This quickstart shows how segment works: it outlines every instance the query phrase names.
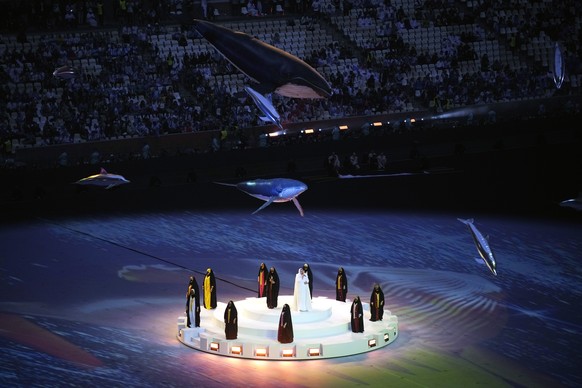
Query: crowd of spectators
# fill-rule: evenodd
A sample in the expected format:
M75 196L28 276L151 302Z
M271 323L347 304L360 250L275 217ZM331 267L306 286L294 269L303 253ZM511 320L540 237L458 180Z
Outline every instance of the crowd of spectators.
M90 141L123 136L141 136L209 130L224 130L239 134L242 129L261 124L256 107L244 91L231 90L213 80L218 75L238 73L236 69L215 52L162 56L152 41L153 36L171 31L180 45L199 36L187 26L160 24L164 17L194 7L194 2L180 0L154 1L129 0L115 1L113 23L103 27L103 1L47 1L19 3L32 7L24 10L15 6L6 13L8 30L18 31L17 44L5 33L0 39L3 117L0 126L1 139L14 139L21 144L39 145L72 142L78 139ZM273 94L273 103L282 116L283 123L424 109L444 110L450 107L546 96L556 93L548 68L534 61L517 70L499 60L490 61L485 54L479 58L471 46L473 42L494 38L520 52L521 43L543 32L560 41L566 49L569 74L581 74L579 8L577 1L546 1L522 13L519 1L475 1L474 8L460 7L453 1L417 1L413 13L384 0L297 2L293 6L312 10L310 17L294 18L295 29L310 28L315 22L333 29L332 15L351 15L375 31L375 37L357 42L348 36L307 54L304 60L324 73L334 92L331 98L324 100L287 99ZM402 38L402 30L456 24L473 24L473 33L451 34L445 37L439 52L422 51ZM55 68L70 63L77 71L76 78L63 80L51 76ZM460 64L478 58L480 71L465 72ZM411 69L429 63L432 71L412 77ZM566 82L560 93L579 93ZM516 28L512 35L500 35L502 27ZM35 25L42 33L26 33L29 25Z
M522 55L523 66L516 68L498 59L490 60L487 54L478 55L472 47L473 43L488 40L500 45L509 45L516 56L520 56L520 47L509 37L499 34L499 21L494 25L488 23L498 11L502 15L507 3L502 1L493 2L483 1L473 10L451 1L417 1L413 15L407 14L403 9L380 0L371 0L368 7L358 8L358 23L368 24L377 31L374 37L358 44L368 53L366 66L371 69L379 69L381 75L373 74L380 86L380 96L401 92L401 98L406 96L406 91L413 89L416 103L437 109L537 97L548 97L555 93L551 75L552 69ZM563 42L567 49L565 61L568 65L567 74L578 75L581 71L579 39L571 39L572 35L580 37L579 9L577 16L575 2L552 1L534 14L526 13L521 21L529 35L521 34L520 41L528 40L547 29L553 41ZM467 24L473 26L472 31L445 35L438 52L419 51L419 47L403 41L401 31L413 29ZM412 68L423 64L431 64L431 70L420 76L409 77ZM473 72L463 71L462 63L479 60L479 71ZM529 19L533 19L537 28L528 29ZM372 105L383 106L381 101L373 98ZM509 2L516 10L521 2ZM554 4L557 12L552 12ZM571 93L568 89L561 93Z

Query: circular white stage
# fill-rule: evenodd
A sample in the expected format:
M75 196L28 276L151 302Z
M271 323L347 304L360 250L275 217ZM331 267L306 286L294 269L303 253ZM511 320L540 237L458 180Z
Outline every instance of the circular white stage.
M364 312L364 333L352 333L350 325L350 309L352 301L341 302L323 297L312 298L312 311L306 312L291 311L294 335L294 342L287 344L282 344L277 341L278 324L282 307L286 303L292 306L292 295L283 295L278 298L278 308L268 310L265 298L252 297L234 302L238 313L238 338L234 340L225 340L223 316L227 304L219 302L217 308L212 310L201 309L201 326L197 328L186 328L186 316L178 317L178 340L191 348L218 355L251 359L284 360L303 360L329 358L347 356L379 349L393 342L398 337L398 319L386 309L382 321L370 322L369 304L363 302Z

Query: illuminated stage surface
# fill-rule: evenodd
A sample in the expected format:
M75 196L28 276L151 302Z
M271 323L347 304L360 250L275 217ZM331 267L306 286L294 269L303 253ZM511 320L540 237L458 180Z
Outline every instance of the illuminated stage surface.
M178 340L189 347L217 355L253 359L284 360L309 360L347 356L367 352L381 348L393 342L398 337L398 321L396 316L385 310L382 321L370 322L369 304L362 303L364 311L364 333L352 333L350 326L350 314L351 300L341 302L323 297L313 297L312 302L312 310L308 312L291 311L294 335L294 343L282 344L277 341L277 330L282 307L286 303L292 305L293 296L283 295L278 298L278 307L272 310L267 308L265 298L247 298L243 300L234 301L238 314L238 337L234 340L225 340L223 317L226 304L219 302L216 309L208 310L201 308L201 328L185 328L185 316L178 319Z

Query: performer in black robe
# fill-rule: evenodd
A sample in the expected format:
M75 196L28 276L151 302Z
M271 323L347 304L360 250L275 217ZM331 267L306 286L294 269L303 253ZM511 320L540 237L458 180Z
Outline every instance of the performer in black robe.
M278 329L278 342L283 343L292 343L294 338L292 321L290 308L288 304L284 304L280 317Z
M356 333L360 332L364 332L363 309L361 301L359 297L360 296L356 296L353 302L350 310L351 314L351 326L352 332Z
M266 295L267 305L269 309L276 308L278 304L279 284L279 279L278 274L275 268L271 267L268 274L267 279L267 286Z
M259 270L258 277L258 297L260 298L265 296L266 294L267 282L267 273L268 271L266 266L265 263L261 263Z
M341 301L345 303L348 290L348 286L347 277L343 268L344 267L340 267L336 278L336 300Z
M187 295L186 307L187 323L187 327L191 327L192 321L192 317L194 317L194 327L200 327L200 300L199 287L194 277L195 276L191 276L188 288Z
M227 305L225 309L224 315L225 331L226 340L237 339L238 327L237 314L237 310L232 300L230 300Z
M370 321L378 321L383 319L384 305L385 299L384 301L384 296L383 292L378 284L376 283L372 291L370 299L370 310L371 316Z
M203 288L204 296L203 294L204 307L207 309L213 309L217 307L217 298L216 283L214 274L211 268L208 268L204 279Z
M310 297L313 298L313 274L310 267L306 262L303 266L304 271L307 275L309 280L309 283Z

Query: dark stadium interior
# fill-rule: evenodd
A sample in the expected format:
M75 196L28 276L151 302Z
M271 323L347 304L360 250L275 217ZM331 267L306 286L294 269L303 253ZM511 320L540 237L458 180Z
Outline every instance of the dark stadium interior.
M260 386L280 378L280 386L468 386L578 386L580 379L580 314L577 301L582 293L582 211L559 205L568 198L582 200L581 65L582 7L578 1L493 1L343 0L232 2L174 0L34 1L0 0L0 45L3 113L0 122L0 203L4 212L0 220L0 343L7 353L0 363L0 383L4 386L108 385L113 386ZM370 283L379 282L386 292L388 308L399 317L400 336L392 345L366 354L321 361L273 362L217 357L185 347L175 339L176 317L183 313L183 295L189 274L200 276L209 265L219 274L220 300L245 298L256 281L256 269L263 258L290 279L296 266L308 261L320 273L320 295L334 297L326 288L339 264L348 269L352 292L368 295ZM286 132L257 118L262 115L242 88L251 82L190 27L195 17L255 36L298 57L324 75L335 92L327 99L298 99L272 95ZM262 202L233 188L215 184L274 177L295 178L310 187L298 197L306 217L290 203L274 204L252 215ZM493 276L479 259L470 237L456 218L473 218L490 240L498 259L498 276ZM103 168L132 182L112 189L73 184ZM565 76L558 88L555 64L557 42L563 53ZM72 79L52 75L55 69L67 65L76 71ZM342 167L332 168L329 155L338 154ZM377 154L387 155L386 168L378 168ZM350 155L357 155L360 167L351 166Z

